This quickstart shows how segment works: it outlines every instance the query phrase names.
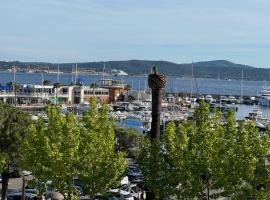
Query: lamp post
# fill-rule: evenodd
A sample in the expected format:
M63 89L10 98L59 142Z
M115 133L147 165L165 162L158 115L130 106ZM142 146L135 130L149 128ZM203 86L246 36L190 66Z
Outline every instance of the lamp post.
M152 93L152 114L151 133L151 139L157 139L157 141L160 137L160 123L161 103L161 98L162 90L165 86L166 82L166 78L165 75L157 73L157 69L155 65L152 68L152 70L148 77L148 84L151 89Z

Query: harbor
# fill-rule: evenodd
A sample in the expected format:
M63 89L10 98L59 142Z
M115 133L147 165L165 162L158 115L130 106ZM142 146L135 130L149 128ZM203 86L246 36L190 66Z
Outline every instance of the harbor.
M146 82L146 76L132 76L110 77L102 75L98 76L95 75L89 76L82 74L33 74L5 72L1 72L0 100L8 103L32 113L36 116L46 117L39 113L49 104L61 106L64 113L68 110L80 115L90 107L89 101L94 98L98 104L107 103L110 109L110 117L114 119L119 126L124 127L131 127L142 132L149 132L151 125L151 94ZM269 117L269 111L268 107L270 92L266 86L268 82L258 81L250 81L236 80L230 81L226 80L198 79L195 85L194 79L189 78L185 79L181 79L176 77L168 77L168 83L162 96L162 102L161 125L165 125L169 121L178 121L191 118L195 109L200 101L204 101L209 104L211 112L217 109L224 113L231 109L235 111L237 120L247 119L251 113L258 112L252 115L264 116L263 123L257 122L260 127L266 127ZM258 118L252 120L258 121ZM253 87L249 88L250 84Z

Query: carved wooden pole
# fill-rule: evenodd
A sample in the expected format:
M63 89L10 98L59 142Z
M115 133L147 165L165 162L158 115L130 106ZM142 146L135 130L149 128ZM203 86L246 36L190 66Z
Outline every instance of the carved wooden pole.
M162 90L165 86L166 82L166 78L165 75L161 74L158 73L157 70L156 66L153 66L152 71L149 75L148 78L148 84L152 91L152 114L151 133L151 139L159 139L160 137L160 122L161 104L161 96Z

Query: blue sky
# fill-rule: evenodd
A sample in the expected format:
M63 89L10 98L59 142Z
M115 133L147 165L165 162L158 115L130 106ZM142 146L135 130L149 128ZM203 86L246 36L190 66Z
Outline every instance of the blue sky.
M158 60L166 60L179 63L185 63L193 61L224 59L239 63L262 67L270 67L270 10L270 0L228 0L224 1L210 0L10 0L6 1L2 0L0 4L0 60L6 60L64 62L72 62L137 59Z

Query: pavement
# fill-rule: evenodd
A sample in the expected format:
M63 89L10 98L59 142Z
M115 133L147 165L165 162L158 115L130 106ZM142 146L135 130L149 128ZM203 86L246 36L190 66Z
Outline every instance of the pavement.
M22 188L22 178L12 178L9 180L8 189L10 191L16 191ZM32 178L32 177L30 174L29 176L25 176L26 180L31 180ZM2 190L2 183L0 183L0 193Z

